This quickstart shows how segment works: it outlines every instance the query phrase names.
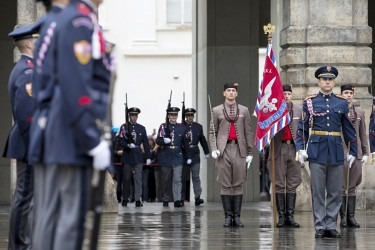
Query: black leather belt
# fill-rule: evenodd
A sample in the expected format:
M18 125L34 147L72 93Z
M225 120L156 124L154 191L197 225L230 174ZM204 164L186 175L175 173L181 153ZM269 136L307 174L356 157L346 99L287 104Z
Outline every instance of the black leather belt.
M178 148L178 146L164 146L164 147L172 149Z
M294 141L292 140L282 140L282 143L289 144L294 144Z
M227 144L238 144L238 140L227 140Z

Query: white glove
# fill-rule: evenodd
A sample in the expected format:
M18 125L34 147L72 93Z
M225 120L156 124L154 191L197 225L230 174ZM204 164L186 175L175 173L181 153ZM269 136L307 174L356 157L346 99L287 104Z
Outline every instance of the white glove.
M167 144L171 143L171 139L169 138L164 138L164 143Z
M296 160L298 160L301 164L303 167L305 164L305 162L308 157L306 150L299 150L296 154Z
M370 153L370 157L371 157L370 161L371 165L375 160L375 152L371 152L373 153Z
M136 147L134 143L130 143L129 145L128 143L128 147L132 149Z
M249 169L251 163L253 158L253 156L249 156L251 155L247 156L246 157L247 169Z
M347 158L349 170L352 166L352 165L354 162L356 158L355 156L348 154Z
M189 160L188 158L187 163L189 166L192 162L192 160L190 159Z
M146 165L150 165L151 163L151 159L147 159L146 161Z
M103 140L101 140L99 144L94 148L89 151L88 154L89 155L93 157L93 167L98 170L104 170L108 167L110 166L111 156L111 152L109 146L107 142Z
M214 150L214 152L213 150L211 154L214 159L218 159L220 155L220 151L218 150Z
M205 159L209 159L209 154L206 154L205 157Z
M369 156L365 155L362 157L361 163L362 161L362 166L366 164L368 160Z

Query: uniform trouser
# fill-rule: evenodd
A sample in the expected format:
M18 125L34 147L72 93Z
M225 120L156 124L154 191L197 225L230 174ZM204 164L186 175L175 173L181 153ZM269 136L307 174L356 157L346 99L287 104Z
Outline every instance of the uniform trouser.
M154 170L155 186L156 200L160 202L161 200L162 202L162 196L161 175L161 166L156 166L155 165Z
M122 197L123 193L123 167L122 165L120 166L115 166L116 174L116 179L117 183L116 190L116 194L118 199Z
M189 165L185 165L183 168L183 172L182 177L183 175L182 182L182 197L185 198L183 195L185 194L186 190L186 181L190 181L187 178L191 176L188 174L189 170L191 173L193 186L194 194L195 198L201 197L200 196L202 192L200 177L200 163L195 163L197 164ZM186 170L187 173L185 173Z
M182 184L181 180L182 176L182 165L178 165L176 166L162 166L161 168L162 182L162 198L164 202L168 202L172 199L170 199L169 190L170 185L168 185L171 178L172 176L172 180L173 200L177 201L181 200L181 192Z
M134 167L134 177L133 175L134 181L134 197L135 201L139 201L142 194L142 178L143 164L129 165L131 164L124 164L124 169L123 192L124 195L123 198L125 200L129 199L125 197L130 197L130 190L132 171Z
M224 151L220 157L216 160L217 176L217 180L221 185L221 195L239 195L243 194L243 184L246 180L247 176L246 162L246 158L240 156L239 148L238 144L227 144Z
M361 160L356 159L353 164L349 171L349 181L348 196L356 196L356 190L357 186L361 183L362 179L362 164ZM343 185L343 193L341 193L345 196L346 194L347 182L348 164L346 160L344 166Z
M148 201L149 199L149 175L152 167L150 166L143 166L142 177L142 200L144 201Z
M311 180L312 202L312 206L314 218L314 226L316 230L321 229L328 230L332 229L336 229L337 216L342 202L342 187L343 165L321 165L317 163L310 163Z
M92 166L54 165L47 165L45 171L45 181L44 204L42 204L43 213L43 217L37 220L42 220L35 229L38 233L33 240L33 249L52 249L56 250L71 249L81 249L84 233L84 220L87 209L87 200L90 194L89 190L92 171Z
M281 143L280 151L278 155L275 159L275 193L296 193L296 189L300 184L302 180L301 175L301 167L299 162L294 160L296 154L295 149L295 145L291 144ZM273 176L272 173L272 161L268 164L270 175L271 181Z
M17 177L15 190L13 196L12 204L10 210L9 233L9 249L30 249L31 241L32 216L33 214L32 208L33 188L33 167L25 162L21 161L17 161Z
M46 207L49 203L46 200L46 194L47 190L46 183L46 173L47 167L43 164L36 164L32 167L34 167L34 203L34 216L33 235L33 239L39 239L44 236L40 234L42 233L40 229L42 227L42 223L45 211L46 211ZM34 242L32 246L35 246Z

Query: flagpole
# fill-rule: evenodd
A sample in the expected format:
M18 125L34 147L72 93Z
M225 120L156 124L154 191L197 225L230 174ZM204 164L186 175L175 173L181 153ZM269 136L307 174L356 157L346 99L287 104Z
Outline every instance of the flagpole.
M272 201L273 221L273 226L275 229L276 225L276 220L277 216L276 207L276 201L275 182L275 166L274 147L274 139L272 139L271 142L271 159L272 179ZM275 26L274 26L269 23L269 24L264 26L264 31L266 35L267 33L268 46L271 45L272 45L272 34L275 30Z

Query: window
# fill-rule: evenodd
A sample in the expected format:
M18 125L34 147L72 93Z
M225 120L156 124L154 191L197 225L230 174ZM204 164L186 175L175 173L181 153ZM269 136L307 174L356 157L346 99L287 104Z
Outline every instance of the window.
M192 0L167 0L167 23L172 24L191 24L192 22Z

